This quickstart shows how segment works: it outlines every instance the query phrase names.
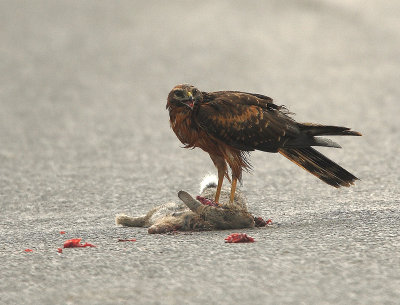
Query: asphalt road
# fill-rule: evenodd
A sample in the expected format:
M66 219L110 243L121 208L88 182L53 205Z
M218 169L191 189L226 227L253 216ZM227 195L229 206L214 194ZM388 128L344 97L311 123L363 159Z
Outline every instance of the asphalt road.
M37 1L0 1L0 304L398 304L400 299L400 144L400 61L400 6L398 1L266 1L262 2L228 1ZM272 219L278 226L271 228L239 230L255 238L253 244L224 244L224 238L233 231L206 232L169 235L148 235L145 229L115 227L115 213L142 214L157 204L178 199L176 195L181 188L197 195L200 179L214 169L208 156L200 150L184 150L169 127L165 106L167 93L177 83L191 83L203 90L239 90L267 94L296 113L295 120L349 126L365 136L337 139L344 148L320 150L362 179L353 188L337 190L322 183L281 156L257 152L252 154L253 172L245 175L242 189L247 196L250 210L256 215ZM97 248L65 249L61 255L56 251L66 239L80 237ZM119 243L117 238L137 238L137 243Z

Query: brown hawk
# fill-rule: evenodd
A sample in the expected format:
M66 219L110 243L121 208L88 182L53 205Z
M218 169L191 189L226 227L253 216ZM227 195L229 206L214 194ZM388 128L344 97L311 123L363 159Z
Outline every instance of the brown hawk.
M256 150L268 152L279 153L328 184L337 187L352 185L358 178L311 147L313 146L340 147L340 145L329 139L318 136L346 135L361 136L360 133L344 127L305 123L299 123L292 119L289 112L285 107L274 104L272 99L264 95L235 91L203 92L191 85L182 84L174 87L168 96L166 107L169 111L170 119L170 125L180 141L188 148L198 147L209 153L212 160L218 171L218 182L215 202L218 202L224 176L231 182L230 202L232 203L235 193L237 180L241 180L243 169L250 170L250 164L248 160L249 152ZM231 169L232 180L228 177L228 164Z

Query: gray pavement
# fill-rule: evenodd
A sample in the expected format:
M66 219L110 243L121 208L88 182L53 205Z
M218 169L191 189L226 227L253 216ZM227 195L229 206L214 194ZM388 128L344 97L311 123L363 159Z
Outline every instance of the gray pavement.
M400 6L398 1L258 1L4 1L0 6L0 304L399 304L400 294L400 149L400 85ZM171 235L148 235L145 229L115 227L114 215L121 212L138 215L163 202L176 200L180 188L196 194L201 177L214 170L208 156L200 150L184 150L169 127L165 106L167 93L176 83L193 83L206 91L230 89L267 94L296 113L296 120L348 126L363 133L363 138L337 138L344 148L320 150L362 179L355 187L338 190L325 185L281 156L257 152L252 154L253 172L245 175L242 190L246 193L250 210L256 215L270 218L281 225L273 228L240 230L257 239L254 244L224 244L224 238L233 231L206 232ZM76 237L95 244L97 248L65 249L61 255L55 251L66 239ZM118 243L117 238L137 238L137 243Z

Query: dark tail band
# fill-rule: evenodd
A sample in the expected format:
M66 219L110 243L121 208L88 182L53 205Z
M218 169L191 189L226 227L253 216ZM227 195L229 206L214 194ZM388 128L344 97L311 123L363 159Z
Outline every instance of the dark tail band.
M305 132L307 134L312 136L331 135L336 136L334 135L343 136L349 135L352 136L361 136L362 134L356 131L350 130L350 128L338 126L323 125L308 123L302 123L298 125L301 131Z
M306 147L304 148L297 148L279 149L279 152L284 156L301 167L326 183L335 187L339 187L344 186L348 187L354 184L354 181L359 179L349 172L314 149L310 147Z

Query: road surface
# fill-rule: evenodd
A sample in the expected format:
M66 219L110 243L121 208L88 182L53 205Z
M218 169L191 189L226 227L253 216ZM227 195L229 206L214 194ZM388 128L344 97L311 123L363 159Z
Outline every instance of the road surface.
M0 1L0 259L1 263L0 304L396 304L400 298L400 174L400 88L399 84L400 6L397 1L268 1L253 3L241 1L147 1L38 1ZM344 125L363 133L363 137L336 138L344 149L320 149L326 154L361 179L353 188L332 189L279 155L256 152L251 156L254 171L245 174L242 189L246 194L250 211L279 225L269 228L149 236L145 229L115 227L114 215L121 212L138 216L157 204L177 200L177 192L182 189L196 195L203 176L215 170L207 154L199 150L184 150L169 127L165 105L168 92L178 83L191 83L203 90L239 90L266 94L295 113L297 121ZM253 244L224 244L224 238L232 232L244 232L256 239ZM56 251L68 238L79 238L98 247L92 248L65 249L61 255ZM118 242L118 238L136 238L136 242Z

